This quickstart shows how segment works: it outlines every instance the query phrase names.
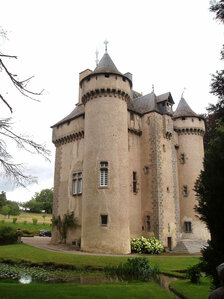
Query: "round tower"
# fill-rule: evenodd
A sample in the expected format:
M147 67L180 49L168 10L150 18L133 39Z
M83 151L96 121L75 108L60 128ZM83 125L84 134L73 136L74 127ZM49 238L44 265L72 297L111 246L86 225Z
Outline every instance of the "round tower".
M183 97L182 97L174 114L174 129L178 135L177 161L178 165L179 189L180 222L180 235L181 239L199 239L207 241L209 237L208 231L203 223L196 216L194 208L197 203L194 190L193 192L195 182L198 177L203 166L204 151L203 138L205 131L205 124L204 119L196 114L189 106Z
M106 52L102 58L94 71L80 81L82 102L85 106L85 126L84 130L85 138L83 174L82 226L81 245L81 250L92 252L120 253L125 254L130 252L130 236L129 231L128 208L129 204L128 197L129 191L128 150L127 103L130 99L132 81L130 79L119 72L107 52Z

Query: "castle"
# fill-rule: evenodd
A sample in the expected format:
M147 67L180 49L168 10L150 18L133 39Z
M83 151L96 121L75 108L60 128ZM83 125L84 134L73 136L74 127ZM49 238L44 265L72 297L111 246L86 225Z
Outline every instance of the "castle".
M66 117L53 126L53 142L56 148L53 213L55 217L62 216L68 212L73 212L79 223L79 227L68 229L66 243L75 245L81 237L81 250L90 252L130 254L130 239L141 236L148 237L154 236L160 240L164 246L172 250L182 240L207 240L210 236L205 226L195 215L194 207L196 203L195 194L193 190L195 181L203 166L204 151L203 146L203 136L205 132L205 123L202 117L193 112L183 97L174 113L172 109L174 102L170 92L157 96L154 91L144 96L132 89L132 73L121 74L118 70L109 55L106 51L94 71L88 69L80 73L79 88L79 100L74 110ZM53 230L52 242L59 242L60 238L58 230L55 226Z

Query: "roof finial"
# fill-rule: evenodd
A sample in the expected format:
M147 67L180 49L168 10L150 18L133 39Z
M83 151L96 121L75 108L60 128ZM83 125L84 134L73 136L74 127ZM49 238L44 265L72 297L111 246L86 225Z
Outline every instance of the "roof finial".
M181 95L181 98L183 98L184 93L186 89L185 86Z
M154 94L154 84L152 84L152 91Z
M105 53L107 53L107 47L108 41L106 40L104 41L105 47Z
M95 54L96 54L96 58L95 63L96 61L96 66L98 66L99 61L98 56L99 52L98 49L96 49Z

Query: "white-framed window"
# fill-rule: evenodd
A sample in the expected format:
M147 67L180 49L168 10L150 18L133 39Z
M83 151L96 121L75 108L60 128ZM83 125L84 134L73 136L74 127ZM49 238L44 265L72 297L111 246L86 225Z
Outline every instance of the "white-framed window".
M184 153L183 152L180 156L180 163L183 164L186 162L186 158Z
M77 195L82 194L82 172L75 172L77 173L73 173L72 186L72 193L73 195Z
M100 169L99 186L102 187L108 187L109 183L109 165L108 161L101 161L100 164Z
M184 231L187 233L191 233L192 231L192 223L190 222L184 222Z

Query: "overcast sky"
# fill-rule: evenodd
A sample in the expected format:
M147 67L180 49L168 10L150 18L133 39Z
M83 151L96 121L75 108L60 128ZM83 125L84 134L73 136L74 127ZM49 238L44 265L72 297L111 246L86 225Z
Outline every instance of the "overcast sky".
M9 144L9 149L18 163L22 162L26 165L28 173L38 177L38 183L27 187L27 189L13 187L6 178L1 177L0 184L0 190L6 191L8 199L22 202L30 199L34 194L44 188L53 188L54 159L55 149L51 142L51 131L50 126L63 118L73 110L78 99L78 73L88 68L95 69L95 50L99 49L99 59L104 53L104 39L109 40L108 52L121 73L131 72L133 76L133 86L135 90L144 94L151 92L153 84L157 95L170 91L176 104L177 104L185 86L184 97L193 110L198 113L204 113L208 103L215 103L217 99L209 93L209 86L211 79L211 74L222 67L220 59L220 52L223 41L223 26L218 24L214 19L214 15L209 10L209 0L162 0L158 1L146 0L133 1L129 0L77 0L37 0L0 0L1 14L1 27L8 32L8 40L0 40L0 51L5 54L18 55L18 60L4 60L12 72L18 74L21 80L35 74L29 88L35 91L45 90L44 95L40 97L40 102L35 102L20 96L10 84L4 74L0 71L0 90L13 108L12 116L6 107L0 102L0 118L13 116L15 131L31 136L36 142L45 144L52 151L51 164L40 157L19 151Z

